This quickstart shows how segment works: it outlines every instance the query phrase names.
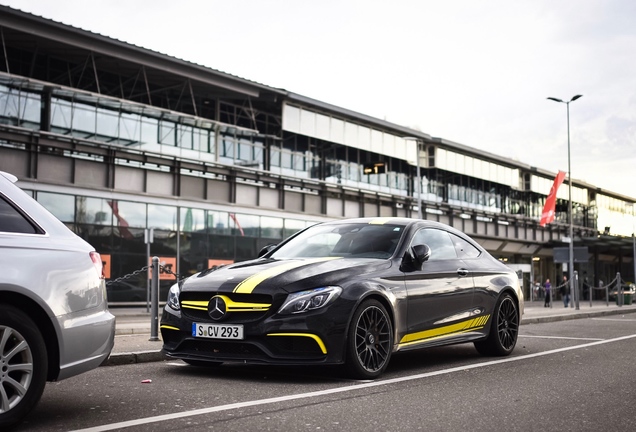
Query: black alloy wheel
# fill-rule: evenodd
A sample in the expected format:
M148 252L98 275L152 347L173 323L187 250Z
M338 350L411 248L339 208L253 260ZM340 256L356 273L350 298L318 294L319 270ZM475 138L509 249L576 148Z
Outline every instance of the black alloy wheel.
M8 305L0 305L0 430L4 430L14 425L27 415L40 399L46 383L48 363L46 346L37 326L30 317L20 310Z
M519 314L517 305L509 293L505 293L499 299L494 310L489 334L486 340L473 343L480 354L488 356L505 356L510 354L516 345L519 328Z
M349 329L346 365L349 373L353 377L359 379L375 379L383 373L389 362L393 346L393 330L391 321L385 308L379 301L370 299L363 302L356 311Z

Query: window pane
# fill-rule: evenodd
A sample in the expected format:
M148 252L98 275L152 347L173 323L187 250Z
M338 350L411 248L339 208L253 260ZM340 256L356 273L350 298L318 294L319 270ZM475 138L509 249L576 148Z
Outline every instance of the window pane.
M227 212L211 211L207 211L207 228L209 232L213 233L222 234L226 234L226 235L231 233L229 222L229 215Z
M431 250L430 261L438 260L455 259L457 258L455 247L449 235L446 231L435 229L422 229L415 234L412 244L425 244L429 246Z
M108 202L112 209L115 218L114 223L122 227L133 227L146 228L146 204L126 201L118 201L117 200Z
M181 208L180 218L181 230L183 232L192 232L201 231L205 229L205 214L204 210L200 209L185 208Z
M232 225L234 229L232 234L239 236L259 237L260 221L260 216L240 214L230 213L230 218L233 223Z
M38 233L35 228L24 216L5 200L0 197L0 232L10 232L32 234Z
M81 224L112 225L112 208L105 199L93 198L78 196L76 200L77 216L77 222Z
M274 217L266 217L264 215L261 219L261 237L276 239L282 239L283 231L283 219Z
M75 222L75 197L71 195L65 195L53 193L42 192L38 192L37 197L37 201L41 204L56 217L63 222Z
M177 207L148 204L148 228L162 229L176 231L177 223Z

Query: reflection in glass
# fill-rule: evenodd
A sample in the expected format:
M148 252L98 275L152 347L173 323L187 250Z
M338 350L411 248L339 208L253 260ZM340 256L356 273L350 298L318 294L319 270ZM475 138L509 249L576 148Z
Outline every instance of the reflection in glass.
M176 231L177 227L177 207L150 204L148 206L148 228L162 229Z
M76 206L77 210L76 221L81 224L112 225L112 208L105 199L78 196L76 200Z
M283 218L261 216L261 237L267 238L278 239L282 239L283 233Z
M75 222L75 197L72 195L67 195L44 192L37 192L37 201L62 222L68 222L72 223Z
M180 226L182 232L194 232L201 231L205 229L205 211L201 209L181 208L180 211Z
M207 211L207 226L208 232L216 234L223 234L227 235L231 234L231 231L229 223L229 215L227 212L213 211Z
M135 227L146 228L146 204L127 201L121 201L113 200L107 202L112 209L113 214L115 218L115 222L118 226L125 227Z

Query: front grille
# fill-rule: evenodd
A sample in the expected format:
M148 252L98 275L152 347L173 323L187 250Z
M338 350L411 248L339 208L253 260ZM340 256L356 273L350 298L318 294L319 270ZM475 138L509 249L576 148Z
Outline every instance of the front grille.
M185 318L197 322L210 322L211 319L208 313L207 308L210 299L216 295L221 294L230 298L233 302L254 304L271 305L268 310L246 311L233 312L229 313L221 321L224 323L247 323L257 321L270 314L273 308L273 300L271 296L260 294L213 293L207 292L186 292L181 294L180 299L182 306L182 313ZM196 308L184 306L183 302L198 302L201 304Z

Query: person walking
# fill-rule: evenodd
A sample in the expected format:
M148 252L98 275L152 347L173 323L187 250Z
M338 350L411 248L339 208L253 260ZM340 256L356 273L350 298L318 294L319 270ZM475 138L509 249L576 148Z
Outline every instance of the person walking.
M569 282L566 276L564 274L563 279L563 285L561 286L561 290L562 298L564 303L564 307L567 308L569 304L570 298L570 289Z
M549 277L544 284L545 294L544 308L545 307L549 307L551 302L551 285Z

